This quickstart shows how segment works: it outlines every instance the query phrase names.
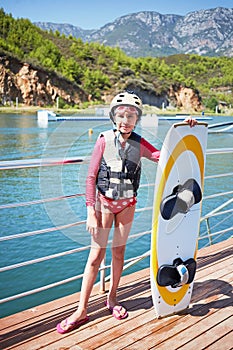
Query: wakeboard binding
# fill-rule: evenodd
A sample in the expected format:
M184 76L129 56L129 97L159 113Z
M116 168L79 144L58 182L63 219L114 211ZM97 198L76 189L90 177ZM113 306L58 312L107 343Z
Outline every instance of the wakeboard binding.
M186 214L190 210L192 206L200 202L202 198L202 194L201 189L199 185L196 180L191 178L186 181L183 185L178 185L173 188L172 193L163 199L161 203L160 208L161 215L164 220L170 220L179 213Z
M178 258L174 260L172 265L164 264L159 268L157 275L157 282L159 286L164 286L162 287L170 286L174 288L180 287L185 284L190 284L194 279L195 274L196 270L196 262L193 258L187 259L189 260L184 261L180 258Z

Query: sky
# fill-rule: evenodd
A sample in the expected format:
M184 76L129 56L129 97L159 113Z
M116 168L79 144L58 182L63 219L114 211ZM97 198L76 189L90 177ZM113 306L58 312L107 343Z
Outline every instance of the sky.
M232 8L233 4L232 0L197 0L193 1L181 0L144 0L140 1L130 0L64 0L0 0L0 6L7 14L11 13L14 18L27 18L33 22L42 22L65 23L71 24L79 27L83 29L98 29L108 23L112 22L117 18L128 14L143 11L154 11L163 14L174 14L185 15L190 12L206 9L221 7Z

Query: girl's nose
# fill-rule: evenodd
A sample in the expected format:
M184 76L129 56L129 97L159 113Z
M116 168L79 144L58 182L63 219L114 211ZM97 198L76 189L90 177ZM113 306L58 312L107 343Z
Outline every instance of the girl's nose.
M124 122L128 122L129 117L128 119L128 114L126 111L123 116L124 116L123 119Z

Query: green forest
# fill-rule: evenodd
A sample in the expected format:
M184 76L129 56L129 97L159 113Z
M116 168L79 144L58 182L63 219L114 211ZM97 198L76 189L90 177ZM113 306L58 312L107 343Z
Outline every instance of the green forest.
M118 48L108 47L98 43L85 43L81 39L62 35L58 32L51 32L43 31L34 25L27 19L14 19L11 14L7 14L0 8L0 45L1 55L7 54L38 67L54 72L68 79L73 83L81 87L87 94L92 96L92 100L97 102L101 100L101 96L104 91L116 92L123 88L127 79L135 79L140 84L147 84L160 93L168 89L171 84L181 84L198 90L206 107L210 109L216 106L216 101L223 101L228 104L233 104L233 95L232 91L233 81L233 59L228 57L209 57L183 54L157 58L153 57L133 58L128 56Z

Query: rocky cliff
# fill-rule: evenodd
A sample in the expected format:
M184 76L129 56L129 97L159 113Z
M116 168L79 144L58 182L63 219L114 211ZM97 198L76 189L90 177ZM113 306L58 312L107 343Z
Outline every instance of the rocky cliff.
M3 104L15 102L17 97L19 103L26 105L44 106L53 105L56 103L56 98L60 97L63 101L69 105L77 105L88 100L87 94L78 86L59 76L52 72L50 72L34 67L30 64L21 62L14 58L0 55L0 97Z
M71 106L78 105L91 99L79 86L53 73L35 67L28 63L22 62L14 58L5 56L0 56L0 102L5 105L10 105L18 99L18 103L28 106L42 106L55 105L57 97L61 98L65 103ZM178 85L172 85L168 91L157 94L154 88L149 84L140 82L135 79L126 82L125 89L134 90L142 99L143 103L161 108L163 106L171 105L185 110L198 111L202 108L201 99L197 91ZM109 104L114 95L109 95L103 90L102 100ZM114 94L119 92L117 90Z
M132 81L128 81L126 87L128 90L132 90L140 96L144 104L155 106L159 108L167 107L171 106L182 110L191 112L192 111L201 111L203 108L200 95L199 95L198 91L191 88L185 87L179 84L172 84L167 91L164 91L159 94L156 91L150 84L138 82L136 79Z

